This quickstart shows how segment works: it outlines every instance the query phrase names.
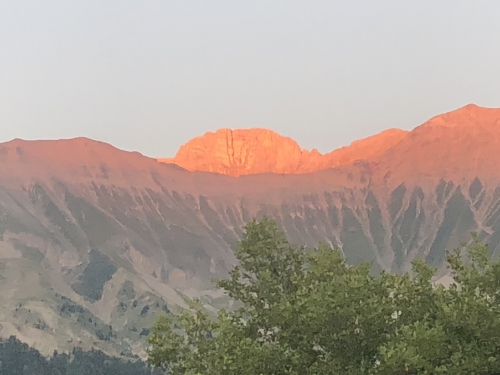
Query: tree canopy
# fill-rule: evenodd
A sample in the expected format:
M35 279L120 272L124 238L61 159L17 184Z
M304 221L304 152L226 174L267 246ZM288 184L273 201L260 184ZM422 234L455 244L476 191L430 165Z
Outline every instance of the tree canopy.
M371 274L371 264L348 265L341 251L324 245L308 249L291 244L273 221L265 219L247 224L243 238L236 250L238 265L232 270L228 279L216 283L239 303L238 308L220 311L217 317L211 316L198 301L193 301L192 309L173 316L162 316L157 322L150 337L149 362L175 375L297 375L362 374L379 375L420 374L491 375L500 373L500 262L491 259L487 245L480 243L474 234L470 244L449 253L447 260L454 283L446 288L433 282L436 271L420 259L415 261L411 272L399 275L383 272L379 275Z
M98 350L86 351L76 348L70 353L60 353L56 352L49 358L44 357L35 349L30 347L13 336L6 340L0 341L0 375L118 375L159 375L159 370L152 369L143 362L138 360L134 362L124 360L120 358L110 357Z

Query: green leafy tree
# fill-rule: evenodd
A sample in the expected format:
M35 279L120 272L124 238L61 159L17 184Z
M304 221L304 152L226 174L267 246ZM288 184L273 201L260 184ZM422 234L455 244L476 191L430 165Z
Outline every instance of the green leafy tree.
M381 349L383 357L376 374L401 374L401 369L413 374L482 374L495 375L500 373L500 262L491 260L488 246L479 242L475 233L471 244L468 248L465 257L460 248L448 255L447 259L455 282L447 289L442 287L432 288L430 280L421 285L427 291L415 290L420 295L428 294L427 300L432 303L432 309L422 308L424 315L413 317L400 328ZM404 287L401 292L408 291Z
M339 250L322 245L314 249L306 249L289 243L273 221L266 218L247 225L243 238L236 250L238 265L232 270L228 279L216 283L231 297L239 301L241 307L232 311L221 310L215 319L205 312L198 301L193 301L191 309L176 316L163 316L157 322L150 337L149 362L175 375L188 375L341 374L500 374L500 313L498 301L500 294L500 263L491 261L487 246L479 243L475 236L466 257L458 250L449 256L448 261L456 283L447 289L432 282L436 271L422 261L414 261L412 273L396 276L383 272L377 276L370 274L371 264L349 266Z

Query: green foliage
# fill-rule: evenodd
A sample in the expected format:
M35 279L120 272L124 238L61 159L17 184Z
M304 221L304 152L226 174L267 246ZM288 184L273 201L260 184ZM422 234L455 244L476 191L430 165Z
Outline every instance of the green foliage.
M110 357L99 351L94 351L86 352L79 349L75 349L70 354L54 352L53 356L49 358L45 358L36 350L21 342L13 337L4 342L0 342L0 374L5 375L115 375L154 375L160 372L150 368L140 361L133 362L127 361L117 358Z
M175 375L216 375L343 374L347 375L446 374L500 375L500 261L492 261L487 246L479 243L475 234L466 254L457 249L447 258L455 283L448 288L433 285L435 270L421 260L414 261L412 273L397 276L383 272L377 276L370 273L371 264L349 266L340 251L322 245L312 250L291 245L271 220L265 219L247 224L243 239L235 252L240 264L231 271L229 279L217 283L231 297L239 301L241 307L233 311L221 310L216 320L205 312L198 302L194 300L190 310L173 317L164 316L157 321L150 337L149 362Z

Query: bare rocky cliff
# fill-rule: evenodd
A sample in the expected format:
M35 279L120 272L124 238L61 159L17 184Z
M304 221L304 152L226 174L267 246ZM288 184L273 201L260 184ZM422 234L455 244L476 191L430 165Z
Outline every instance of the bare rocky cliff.
M209 132L202 136L193 139L181 147L174 158L166 159L159 159L160 162L176 164L190 171L201 171L217 173L238 177L236 176L264 173L293 174L309 173L348 164L361 159L366 160L381 155L404 138L408 132L400 129L390 129L365 139L354 142L349 146L344 147L324 155L315 150L309 151L303 149L293 140L266 129L252 128L254 129L220 129L214 133Z

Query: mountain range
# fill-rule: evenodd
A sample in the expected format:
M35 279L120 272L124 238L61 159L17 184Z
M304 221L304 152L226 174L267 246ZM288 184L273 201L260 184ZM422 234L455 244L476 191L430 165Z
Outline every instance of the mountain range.
M14 335L47 354L54 350L65 351L76 345L86 349L95 347L113 355L144 356L145 339L158 313L187 307L185 298L199 297L211 312L232 302L212 287L211 279L225 277L235 262L233 250L242 234L242 227L253 218L266 215L274 219L294 243L315 247L320 241L340 248L350 263L373 262L374 271L402 272L408 270L413 259L422 258L442 271L446 252L469 238L471 230L478 232L480 239L489 243L494 255L500 252L500 109L468 105L457 110L437 116L410 131L391 129L326 154L304 150L293 140L266 129L224 129L196 138L180 148L175 158L155 160L137 153L119 150L108 144L84 138L54 141L25 141L17 139L0 145L0 337Z

